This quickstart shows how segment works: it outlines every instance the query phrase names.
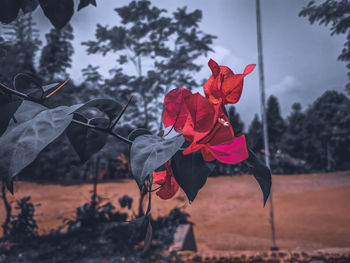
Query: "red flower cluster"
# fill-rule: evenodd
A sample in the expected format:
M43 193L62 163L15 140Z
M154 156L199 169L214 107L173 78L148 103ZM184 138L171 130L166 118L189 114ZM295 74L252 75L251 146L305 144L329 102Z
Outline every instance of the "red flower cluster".
M172 126L177 133L181 131L186 140L191 142L190 146L183 151L183 154L189 154L200 150L205 161L212 161L216 159L224 163L234 164L249 158L244 135L236 137L229 121L223 110L224 105L229 103L233 104L239 102L243 87L243 80L246 75L252 72L255 66L254 64L248 65L242 74L234 74L231 69L225 66L219 66L214 60L210 59L208 64L212 72L212 76L207 81L204 85L204 91L206 98L198 93L192 94L192 92L183 88L177 88L170 91L165 97L164 103L165 109L163 121L165 127ZM162 198L166 199L170 198L175 194L178 189L173 184L177 182L172 180L172 173L168 163L166 163L167 170L158 173L154 172L152 176L156 177L155 183L164 182L163 188L156 193ZM169 190L174 192L166 192Z

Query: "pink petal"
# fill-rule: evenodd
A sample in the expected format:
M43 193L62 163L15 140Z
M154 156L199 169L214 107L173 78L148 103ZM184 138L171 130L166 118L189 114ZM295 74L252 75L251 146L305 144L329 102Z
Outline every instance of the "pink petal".
M213 146L207 145L206 146L206 147L211 154L218 160L224 163L232 164L237 163L243 161L249 157L246 145L245 137L246 136L242 135L233 140L230 144L218 145Z

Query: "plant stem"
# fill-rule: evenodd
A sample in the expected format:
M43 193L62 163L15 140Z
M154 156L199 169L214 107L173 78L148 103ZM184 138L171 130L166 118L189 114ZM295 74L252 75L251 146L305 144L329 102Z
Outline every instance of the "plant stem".
M68 79L65 81L60 85L53 91L44 98L48 99L49 98L62 88L64 86L68 83L69 79Z
M3 181L2 186L2 197L6 211L6 218L4 224L2 225L3 229L3 235L6 237L9 233L8 234L10 220L11 216L11 208L10 203L9 205L6 195L5 184Z
M90 124L86 123L76 120L73 119L72 122L73 123L89 128L99 131L107 133L111 135L116 138L117 138L122 141L129 144L130 146L132 143L132 141L120 135L113 132L109 129L103 128Z
M8 93L21 97L28 100L31 100L31 98L29 98L29 96L25 94L18 91L12 89L1 83L0 84L0 88L1 86L3 90Z
M116 124L117 124L124 113L126 109L129 105L133 97L133 95L131 95L127 103L124 107L119 115L111 127L110 130L113 130Z

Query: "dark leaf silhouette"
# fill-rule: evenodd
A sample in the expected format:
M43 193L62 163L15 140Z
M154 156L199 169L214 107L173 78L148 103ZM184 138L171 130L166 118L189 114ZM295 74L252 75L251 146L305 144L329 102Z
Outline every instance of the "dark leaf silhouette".
M116 118L118 117L123 108L121 104L114 100L110 99L95 99L88 102L82 106L79 110L79 112L81 112L86 109L89 108L96 108L101 111L105 113L110 119L110 123L111 122Z
M259 184L263 193L264 202L264 206L270 194L271 184L271 173L269 168L260 160L258 158L250 149L248 149L249 155L248 159L245 161L249 168L249 169Z
M13 85L16 90L21 92L31 97L38 99L42 98L43 94L42 84L41 80L32 75L25 73L18 73L14 78Z
M78 8L78 11L81 10L81 9L86 7L90 4L96 6L96 0L80 0Z
M19 0L0 0L0 22L7 24L13 21L17 17L19 10L21 6L21 1Z
M75 105L70 107L62 106L52 109L41 110L34 118L14 126L11 130L6 132L0 139L0 157L2 161L0 164L0 174L8 180L10 180L34 160L39 153L49 144L64 132L72 120L73 116L72 114L80 105Z
M23 0L19 1L21 2L21 7L22 11L26 14L26 13L31 12L35 10L39 4L38 0Z
M40 5L45 15L55 27L55 28L60 29L62 28L68 23L72 16L74 12L74 4L73 0L39 0Z
M0 136L3 135L7 128L14 114L20 106L22 102L21 100L17 100L1 105L0 103Z
M106 142L108 134L103 132L94 130L90 128L85 127L75 123L71 123L66 130L66 133L68 137L70 142L77 153L80 159L83 163L87 161L92 155L96 153L103 148ZM82 122L91 124L100 127L105 127L109 124L109 120L105 118L94 118L90 120L87 119L83 116L79 114L74 114L74 119Z
M190 202L194 200L199 190L203 187L206 182L207 178L212 172L216 166L215 162L205 162L200 151L195 152L189 155L183 155L181 151L179 151L171 158L171 167L173 171L174 176L177 182L186 194Z
M167 161L177 152L184 142L184 139L182 135L175 136L170 139L163 139L155 135L141 135L135 139L131 147L130 154L131 165L132 173L141 190L143 185L146 178L152 174L152 172L162 165Z
M139 136L144 135L148 134L146 135L151 135L152 133L148 130L144 128L136 128L138 129L134 129L128 136L128 139L132 141L133 141Z

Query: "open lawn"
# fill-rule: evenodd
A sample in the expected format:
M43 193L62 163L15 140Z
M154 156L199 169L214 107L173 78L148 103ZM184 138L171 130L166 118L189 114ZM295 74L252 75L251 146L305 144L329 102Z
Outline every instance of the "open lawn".
M252 176L245 175L241 176L209 178L207 183L199 193L194 203L190 205L184 193L180 191L173 199L165 201L160 199L154 194L152 202L152 216L165 215L174 207L181 207L191 216L190 220L194 222L195 237L200 252L216 251L257 250L267 250L271 245L271 238L269 220L269 203L263 209L262 200L262 194L257 183ZM291 249L317 249L331 247L350 247L350 172L301 175L273 175L273 184L277 245L282 248ZM92 184L86 184L65 186L53 184L40 184L25 182L15 182L15 196L8 195L14 208L14 199L30 195L35 206L35 218L39 226L39 233L48 233L62 224L64 218L74 218L76 207L90 200ZM134 198L133 213L137 212L139 193L136 183L132 180L124 180L116 182L102 183L98 185L98 194L104 198L104 202L111 201L119 209L118 198L126 194ZM0 207L0 223L4 221L4 208L1 202Z

